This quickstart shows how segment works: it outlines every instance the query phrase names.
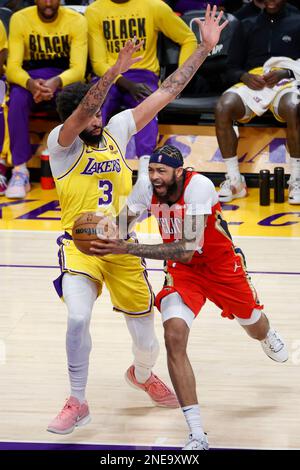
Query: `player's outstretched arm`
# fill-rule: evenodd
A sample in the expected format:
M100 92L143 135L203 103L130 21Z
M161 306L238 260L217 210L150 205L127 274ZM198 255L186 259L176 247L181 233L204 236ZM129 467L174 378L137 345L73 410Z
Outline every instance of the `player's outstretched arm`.
M201 34L202 42L198 46L195 52L171 75L161 84L160 88L147 98L135 108L132 111L135 120L137 131L141 130L149 122L154 118L156 114L177 96L185 87L206 58L215 45L218 43L221 31L226 27L229 21L224 21L220 26L220 21L223 15L222 10L216 17L217 9L215 5L212 10L209 4L207 7L204 21L197 20Z
M76 109L72 114L65 122L61 128L58 141L61 146L67 147L71 145L75 139L88 125L90 121L99 111L111 86L118 75L126 71L135 63L141 60L141 56L133 58L133 54L139 50L143 43L142 41L137 44L135 38L132 40L128 40L124 47L120 52L116 63L97 81L95 85L91 87Z
M172 260L187 263L191 261L195 251L202 247L204 239L204 232L206 217L202 215L186 215L184 221L184 227L183 238L174 242L151 245L147 244L129 243L124 240L118 239L110 239L104 238L96 241L92 241L90 250L92 255L103 256L110 254L131 254L143 258L162 260Z

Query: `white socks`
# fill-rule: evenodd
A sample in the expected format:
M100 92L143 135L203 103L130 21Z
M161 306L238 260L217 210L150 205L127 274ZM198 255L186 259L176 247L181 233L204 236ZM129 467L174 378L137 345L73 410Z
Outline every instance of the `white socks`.
M226 166L226 172L231 179L240 179L241 177L239 169L239 164L237 155L233 157L224 159L223 160Z
M300 178L300 158L295 158L291 157L290 160L291 173L290 174L291 180L299 180Z
M198 439L202 439L204 435L204 432L202 426L202 422L200 412L200 408L199 404L193 404L195 405L191 405L182 407L182 410L187 423L193 438Z
M138 382L141 384L143 384L150 378L151 374L151 368L148 368L142 367L135 363L134 368L134 374L137 381Z
M143 178L149 178L148 173L148 169L150 157L149 155L144 155L139 158L139 164L138 175L138 179Z
M23 173L28 173L28 170L25 163L20 165L15 166L15 170L16 170Z
M71 389L70 394L76 398L82 403L85 398L85 392L88 375L89 357L92 345L89 327L93 305L98 295L98 288L96 283L86 277L78 275L72 275L65 273L62 282L64 299L68 309L68 325L66 337L66 347L68 362L68 369Z
M6 160L2 159L1 157L0 159L0 164L4 165L5 167L6 165Z
M125 316L127 326L133 341L133 346L132 348L134 356L134 363L135 369L134 371L136 379L139 383L145 383L150 378L152 369L156 362L159 352L159 346L154 329L154 315L153 313L148 316L137 318Z

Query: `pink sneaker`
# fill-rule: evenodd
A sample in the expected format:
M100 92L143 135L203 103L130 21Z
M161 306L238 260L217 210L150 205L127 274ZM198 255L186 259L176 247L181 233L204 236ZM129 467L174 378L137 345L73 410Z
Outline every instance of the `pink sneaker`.
M6 168L6 167L4 164L0 163L0 196L5 194L5 192L7 188Z
M152 373L149 379L144 383L139 383L136 379L134 373L134 364L126 371L125 378L129 385L135 388L145 391L149 396L155 405L162 407L175 408L181 407L180 406L176 396L174 392L167 387L157 376Z
M72 432L76 426L82 426L89 423L91 419L90 417L88 405L86 401L81 404L76 397L71 396L66 402L63 408L55 418L50 422L48 426L47 431L59 434L68 434Z

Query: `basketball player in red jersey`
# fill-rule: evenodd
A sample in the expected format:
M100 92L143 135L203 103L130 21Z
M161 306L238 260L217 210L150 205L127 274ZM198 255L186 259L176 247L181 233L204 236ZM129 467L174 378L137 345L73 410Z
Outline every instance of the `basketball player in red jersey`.
M203 175L183 169L183 157L175 146L165 145L154 152L150 158L149 171L150 180L148 187L137 184L128 199L129 222L146 209L157 218L163 243L156 245L131 244L121 239L97 241L93 243L92 253L97 255L129 253L145 258L167 260L165 285L156 297L156 306L161 312L165 335L169 373L183 412L190 430L190 435L185 450L208 450L208 442L203 430L196 392L195 377L186 351L189 333L192 323L207 299L216 304L222 311L222 316L231 319L236 319L252 338L259 340L264 351L270 358L278 362L285 362L288 358L287 348L277 332L271 328L269 322L260 305L246 269L243 253L234 246L225 221L222 216L221 207L213 183Z

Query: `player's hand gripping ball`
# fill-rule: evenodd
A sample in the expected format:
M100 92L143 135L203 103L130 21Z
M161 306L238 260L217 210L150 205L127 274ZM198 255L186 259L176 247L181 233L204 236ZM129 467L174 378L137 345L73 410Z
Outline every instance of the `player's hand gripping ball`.
M111 217L103 214L99 213L88 212L81 215L74 223L72 231L72 236L75 246L82 252L89 255L93 255L90 251L92 241L104 239L113 239L117 238L117 227Z

